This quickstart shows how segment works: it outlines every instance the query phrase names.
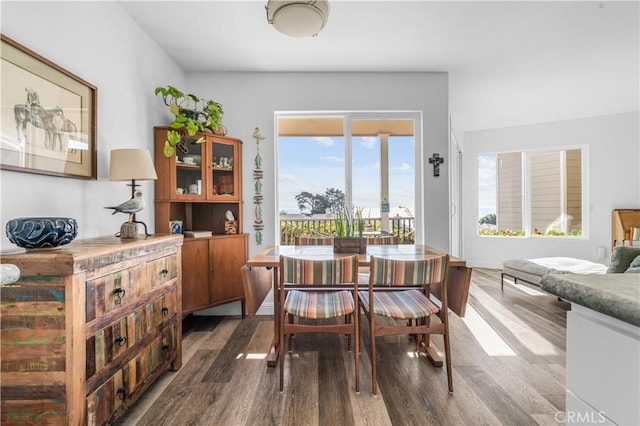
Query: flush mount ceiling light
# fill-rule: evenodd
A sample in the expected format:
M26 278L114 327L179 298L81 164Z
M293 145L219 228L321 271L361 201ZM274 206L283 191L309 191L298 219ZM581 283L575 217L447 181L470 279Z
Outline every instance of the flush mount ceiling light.
M281 0L269 0L266 6L267 18L268 23L273 25L277 30L286 35L296 37L302 37L315 36L325 27L329 13L329 5L327 0L305 0L293 1Z

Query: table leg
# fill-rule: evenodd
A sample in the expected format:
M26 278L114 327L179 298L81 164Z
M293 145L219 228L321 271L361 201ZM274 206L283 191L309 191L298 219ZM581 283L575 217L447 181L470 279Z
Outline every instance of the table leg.
M434 367L442 367L443 365L443 360L442 355L435 346L431 342L426 349L426 351L427 357Z
M430 336L426 335L420 346L427 356L427 359L431 362L434 367L443 367L443 357L442 355L434 344L430 342Z
M274 313L274 337L269 351L267 355L267 365L270 367L275 367L278 361L280 345L279 338L279 322L280 318L279 293L279 282L278 267L273 267L273 293L274 303L273 307Z

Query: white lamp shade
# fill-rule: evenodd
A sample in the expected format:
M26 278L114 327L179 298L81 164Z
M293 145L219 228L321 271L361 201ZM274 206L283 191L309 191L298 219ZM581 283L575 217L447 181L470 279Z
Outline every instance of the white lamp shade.
M293 0L289 1L277 0L269 0L267 4L267 19L269 23L273 24L275 28L283 34L295 37L306 37L315 35L325 27L329 13L329 5L327 0Z
M156 180L157 176L151 156L149 151L145 149L117 149L110 152L110 167L109 180L114 181L143 180Z

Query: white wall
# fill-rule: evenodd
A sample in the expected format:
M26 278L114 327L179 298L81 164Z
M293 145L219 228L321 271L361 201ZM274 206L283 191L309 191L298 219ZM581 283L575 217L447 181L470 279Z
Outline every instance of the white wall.
M580 119L510 127L465 133L465 145L463 183L463 197L465 201L463 220L464 244L465 248L464 257L470 266L501 268L502 261L507 259L558 256L566 256L604 262L596 257L596 246L605 246L607 260L610 253L611 211L616 208L640 208L640 169L638 160L640 156L639 112L634 112ZM478 154L522 149L569 146L570 145L587 145L589 154L588 173L588 194L589 204L588 239L548 238L523 238L481 237L476 234L476 225L478 218L478 177L477 160Z
M640 39L637 26L635 33L627 35L634 43L631 53L625 56L624 66L620 66L618 61L602 60L595 52L589 52L579 67L569 61L562 68L551 68L544 66L517 71L498 68L485 72L451 72L450 77L450 88L451 110L456 130L461 133L538 123L543 123L621 113L638 110L640 98ZM609 46L610 53L616 50L617 46Z
M243 139L243 158L244 232L250 233L250 256L275 241L274 172L274 111L380 110L418 110L423 112L423 154L426 159L435 151L445 156L448 151L448 78L447 73L196 73L187 75L189 91L221 102L225 109L224 123L229 135ZM426 163L424 182L426 234L426 244L443 249L448 249L448 157L441 169L440 177L433 177L431 164ZM263 246L256 246L252 225L254 216L252 199L253 183L252 174L256 145L251 135L256 126L260 128L266 137L259 147L263 158L264 186L263 218L265 225ZM236 314L240 311L233 304L206 311L219 314L230 313ZM272 302L268 299L263 306L268 308Z
M79 238L115 234L126 217L121 214L113 215L102 207L120 203L130 197L130 188L122 182L109 182L108 175L110 150L118 148L147 148L153 153L153 137L152 130L154 123L165 123L170 118L162 101L154 95L154 87L170 84L180 87L185 85L185 74L130 17L116 2L12 2L2 1L2 33L97 87L97 123L98 181L54 177L2 170L0 174L1 187L0 212L2 229L8 219L23 216L69 216L77 219L79 226ZM153 199L153 182L141 182L146 199L151 206L138 214L138 219L146 221L151 232L154 228ZM2 232L1 249L15 248Z

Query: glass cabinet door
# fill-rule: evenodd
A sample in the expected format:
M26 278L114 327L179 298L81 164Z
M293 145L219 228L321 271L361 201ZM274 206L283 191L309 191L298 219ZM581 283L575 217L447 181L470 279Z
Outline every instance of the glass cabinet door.
M236 144L217 141L215 141L211 144L212 148L212 166L211 171L212 175L210 191L206 198L220 200L237 200L238 196L237 190L236 167L237 151Z
M178 149L176 151L176 186L175 191L177 199L187 199L202 198L204 193L203 182L204 172L203 163L204 157L202 148L204 144L187 143L188 150L187 154Z

